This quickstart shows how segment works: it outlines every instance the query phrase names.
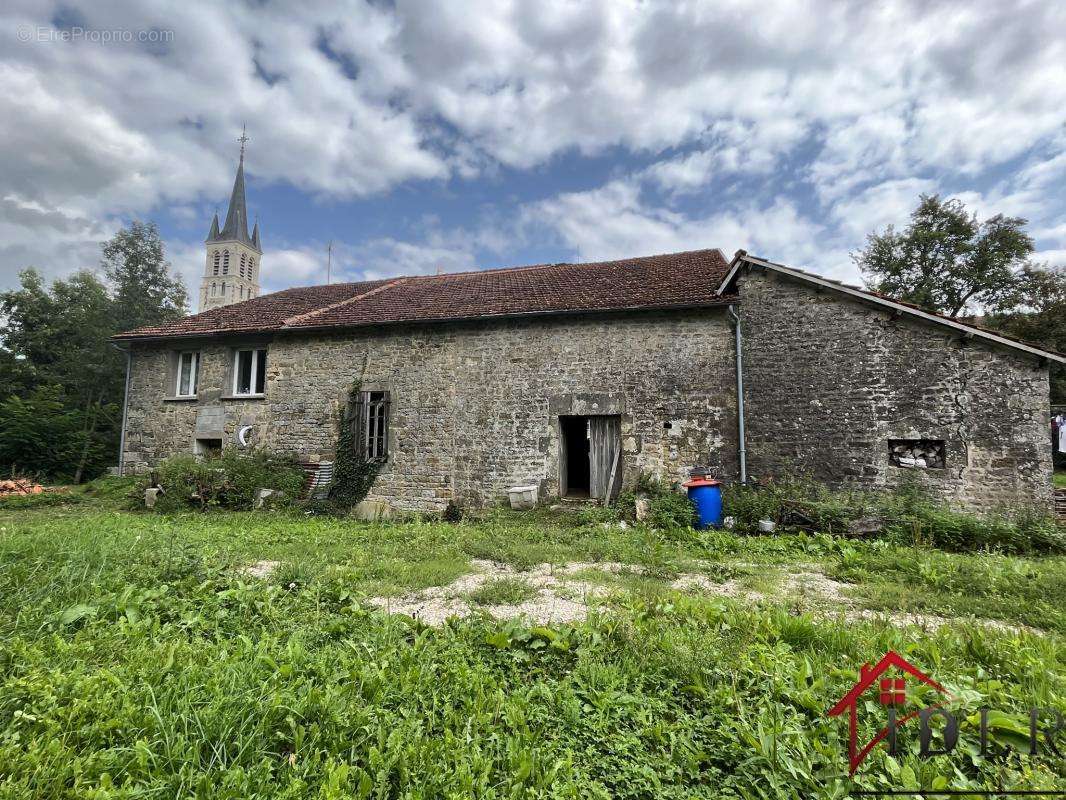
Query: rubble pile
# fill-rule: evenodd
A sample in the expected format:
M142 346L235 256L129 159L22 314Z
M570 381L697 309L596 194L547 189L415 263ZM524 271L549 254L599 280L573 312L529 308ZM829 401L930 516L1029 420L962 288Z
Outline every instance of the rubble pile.
M0 480L0 497L30 495L43 493L44 489L41 485L27 479L17 478L16 479Z
M933 440L912 440L900 441L890 441L892 462L897 466L915 468L941 469L945 467L945 447L943 441Z

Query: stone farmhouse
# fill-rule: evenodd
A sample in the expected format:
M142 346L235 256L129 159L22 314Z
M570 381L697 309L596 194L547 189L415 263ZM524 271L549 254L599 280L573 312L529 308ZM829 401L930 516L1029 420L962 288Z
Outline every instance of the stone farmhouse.
M1009 504L1050 503L1052 466L1048 442L1048 363L1065 358L971 325L739 251L730 261L714 249L585 264L555 264L316 286L259 295L259 231L247 234L242 155L225 228L214 223L208 240L201 313L165 325L126 332L115 339L130 354L120 463L124 472L143 472L170 455L256 447L291 453L326 473L334 457L340 415L356 414L361 455L383 462L370 498L403 510L439 510L449 502L482 504L500 501L514 485L538 485L541 496L606 497L634 484L641 472L680 482L698 464L727 482L804 475L838 486L887 488L915 478L959 508L990 509ZM348 393L358 383L361 395L353 409Z

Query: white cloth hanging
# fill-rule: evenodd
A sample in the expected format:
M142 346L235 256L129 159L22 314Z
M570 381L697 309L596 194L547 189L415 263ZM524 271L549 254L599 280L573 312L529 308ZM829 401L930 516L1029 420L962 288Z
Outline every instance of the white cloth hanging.
M1062 453L1066 453L1066 416L1060 414L1056 419L1058 426L1058 450Z

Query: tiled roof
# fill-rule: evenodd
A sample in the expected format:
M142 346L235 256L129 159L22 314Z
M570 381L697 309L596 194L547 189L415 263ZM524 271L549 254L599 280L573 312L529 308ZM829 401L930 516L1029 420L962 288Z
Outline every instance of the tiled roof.
M127 340L234 333L269 332L360 327L393 323L443 321L521 315L721 305L730 301L716 292L730 265L719 249L712 249L588 264L553 264L290 289L193 315L165 325L144 327L114 337Z

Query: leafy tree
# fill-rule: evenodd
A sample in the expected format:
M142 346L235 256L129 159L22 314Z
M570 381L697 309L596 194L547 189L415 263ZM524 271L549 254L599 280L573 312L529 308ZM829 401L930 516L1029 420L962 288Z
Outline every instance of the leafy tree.
M0 313L7 318L2 332L5 348L23 363L33 366L33 392L42 387L56 387L49 402L38 401L42 424L56 423L68 441L76 442L77 454L63 474L80 483L88 467L99 467L90 463L90 456L101 448L101 436L107 441L107 422L113 417L116 398L122 392L123 358L107 341L114 332L115 308L106 288L92 272L83 271L53 283L50 291L45 289L38 273L31 269L21 273L21 288L0 294ZM53 451L54 446L42 449L30 449L22 459L11 459L38 472L54 472L45 453ZM75 431L68 430L74 412L81 426ZM55 396L63 398L60 410L54 408Z
M181 279L170 275L170 263L166 261L163 243L155 223L146 223L134 220L128 227L121 230L110 240L102 245L102 267L112 287L115 306L117 330L122 331L179 318L186 313L186 291Z
M116 333L139 326L171 320L184 313L185 290L179 279L172 277L155 224L135 222L104 244L102 264L110 285L105 284L91 271L82 271L46 287L39 273L31 268L20 273L20 287L0 294L0 469L15 469L56 479L80 480L102 473L117 451L124 389L125 359L108 341Z
M873 290L912 303L926 310L956 317L972 302L988 308L1009 305L1016 296L1021 269L1034 249L1032 238L1024 231L1026 219L997 215L979 223L975 215L969 214L959 200L943 200L937 195L922 195L909 225L901 232L889 226L885 232L868 235L866 249L852 255Z
M61 387L44 385L37 388L27 397L12 396L0 401L0 467L3 471L77 482L78 468L93 473L102 472L113 458L112 438L106 434L109 426L113 427L116 410L115 404L99 405L92 411L94 415L90 423L86 409L71 406Z
M1020 273L1013 307L999 309L984 320L986 324L1001 330L1008 334L1061 353L1066 353L1066 268L1050 268L1043 266L1027 265ZM1058 364L1053 364L1051 370L1051 394L1053 403L1066 403L1066 368Z

